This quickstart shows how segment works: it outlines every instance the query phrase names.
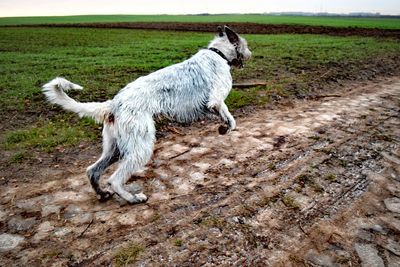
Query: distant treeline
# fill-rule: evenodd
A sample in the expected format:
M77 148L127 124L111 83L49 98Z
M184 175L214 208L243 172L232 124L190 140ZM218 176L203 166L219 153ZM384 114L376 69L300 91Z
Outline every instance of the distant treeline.
M369 18L367 17L388 18L400 18L400 15L384 15L378 12L376 13L362 12L340 13L318 12L315 13L311 12L270 12L266 13L261 13L257 14L253 13L246 14L240 13L230 13L212 14L208 13L194 14L192 15L203 16L228 15L256 15L279 16L305 16L326 17L354 17L358 18L360 17L364 17Z

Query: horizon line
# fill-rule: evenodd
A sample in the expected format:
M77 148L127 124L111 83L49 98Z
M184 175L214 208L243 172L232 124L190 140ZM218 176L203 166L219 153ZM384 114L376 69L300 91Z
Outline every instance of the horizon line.
M334 16L341 17L339 16L348 17L399 17L400 13L398 14L383 14L379 12L354 12L342 13L320 12L313 12L291 11L285 12L274 12L252 13L209 13L175 14L82 14L60 15L39 15L5 16L1 16L0 18L10 18L37 17L66 17L89 16L207 16L230 15L260 15L283 16L319 16L323 17Z

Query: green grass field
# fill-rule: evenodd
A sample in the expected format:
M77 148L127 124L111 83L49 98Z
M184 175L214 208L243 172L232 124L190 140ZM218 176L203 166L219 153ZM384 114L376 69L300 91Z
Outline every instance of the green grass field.
M21 158L21 152L31 148L49 151L58 146L73 145L83 140L95 140L100 132L97 125L88 120L79 120L75 114L67 113L46 103L40 89L41 85L57 76L62 76L85 87L84 91L69 93L80 101L100 101L112 98L124 85L140 76L188 58L200 48L205 47L214 35L207 33L172 32L113 29L67 28L0 28L0 100L2 121L8 121L1 135L2 149L18 151L13 159L17 161ZM267 85L243 90L233 90L226 101L232 110L248 105L261 105L269 101L269 91L283 96L294 93L286 90L287 86L295 84L298 90L307 91L307 86L319 71L341 64L348 64L356 71L360 61L368 62L372 58L383 58L387 56L400 54L400 43L394 40L359 37L335 37L312 35L245 35L253 52L253 58L243 70L234 70L233 75L235 81L254 79L260 79L269 81Z
M315 25L338 27L351 27L370 28L393 29L400 29L400 18L367 18L345 17L319 17L297 16L281 16L259 15L209 15L205 16L197 15L85 15L83 16L25 17L10 17L0 18L0 25L35 24L62 23L85 23L100 22L104 23L115 22L197 22L201 23L218 22L247 22L267 24L288 24Z

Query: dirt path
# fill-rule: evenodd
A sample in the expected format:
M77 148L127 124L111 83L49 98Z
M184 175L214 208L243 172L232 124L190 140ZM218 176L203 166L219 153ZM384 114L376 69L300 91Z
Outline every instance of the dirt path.
M152 163L140 174L132 179L131 190L143 190L150 197L148 203L130 206L114 200L102 204L97 201L84 174L85 168L71 165L70 169L63 172L43 171L42 184L27 178L19 184L12 183L1 188L0 231L0 266L64 265L85 266L132 263L139 266L358 266L400 266L400 119L400 77L375 84L371 83L341 89L332 97L322 97L315 100L296 101L269 109L258 109L237 118L238 130L224 136L217 134L217 124L208 122L178 129L179 133L168 135L157 143Z

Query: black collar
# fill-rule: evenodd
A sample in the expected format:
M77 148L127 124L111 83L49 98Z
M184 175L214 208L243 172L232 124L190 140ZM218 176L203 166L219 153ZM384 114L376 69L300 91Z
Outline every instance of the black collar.
M239 52L236 49L237 57L230 61L227 58L220 50L213 47L208 48L208 49L216 53L220 56L225 60L226 60L229 66L235 66L239 68L241 68L243 67L243 63L242 58Z
M219 50L213 47L209 48L208 49L216 53L222 57L223 59L227 61L230 66L231 64L229 63L231 63L223 53Z

